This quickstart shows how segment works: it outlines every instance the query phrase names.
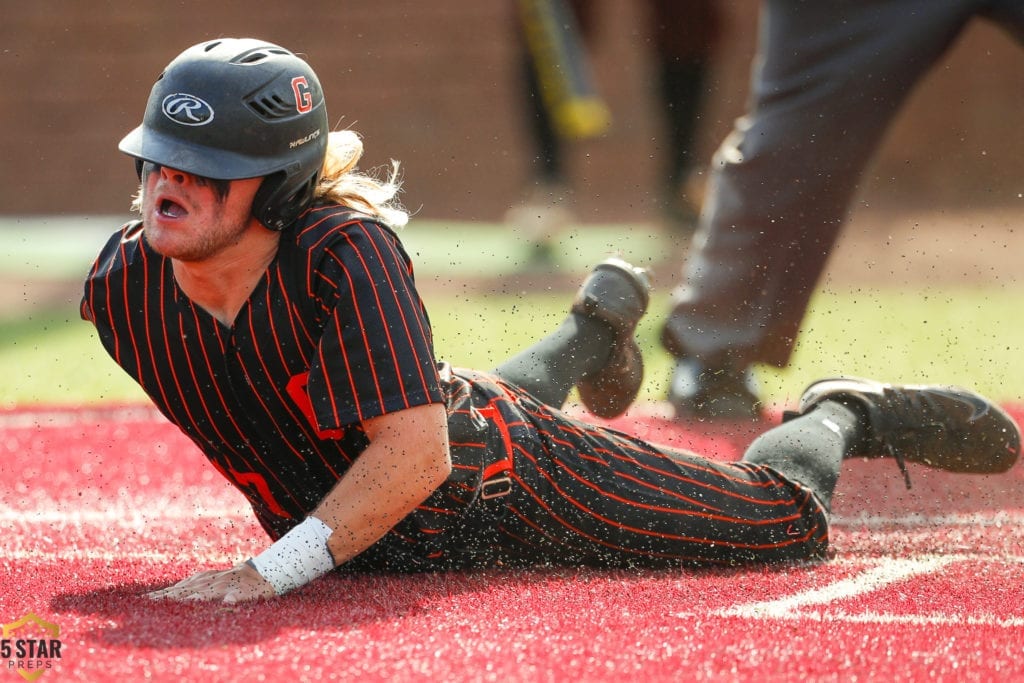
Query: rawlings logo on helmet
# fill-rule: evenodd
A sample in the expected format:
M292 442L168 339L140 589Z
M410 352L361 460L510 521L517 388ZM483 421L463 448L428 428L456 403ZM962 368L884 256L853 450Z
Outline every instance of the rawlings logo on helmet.
M181 93L175 93L166 96L162 102L162 111L169 118L179 124L191 126L200 126L210 123L214 117L214 109L203 100L193 95Z

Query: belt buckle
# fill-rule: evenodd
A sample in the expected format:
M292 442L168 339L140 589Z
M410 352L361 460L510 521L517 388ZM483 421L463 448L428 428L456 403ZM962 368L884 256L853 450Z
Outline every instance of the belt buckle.
M506 476L500 478L488 480L481 485L480 500L488 500L505 496L511 492L512 484L510 477Z

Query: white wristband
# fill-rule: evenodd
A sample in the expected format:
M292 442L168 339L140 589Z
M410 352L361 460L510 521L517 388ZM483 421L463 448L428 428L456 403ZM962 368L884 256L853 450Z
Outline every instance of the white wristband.
M327 546L332 530L326 523L316 517L310 516L274 543L266 550L249 561L259 574L271 584L278 596L299 587L335 569L334 559Z

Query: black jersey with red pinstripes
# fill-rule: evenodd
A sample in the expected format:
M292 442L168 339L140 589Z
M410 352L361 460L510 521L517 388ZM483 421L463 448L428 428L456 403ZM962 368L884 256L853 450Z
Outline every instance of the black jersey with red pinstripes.
M175 283L170 261L150 250L136 224L112 236L87 279L81 315L95 324L108 353L142 386L164 414L190 436L208 458L251 502L260 522L276 538L311 512L368 444L360 421L425 403L446 402L453 471L447 482L369 549L348 563L349 568L436 569L494 564L564 563L615 566L793 560L820 556L828 546L828 528L824 510L810 491L766 466L749 463L720 463L653 445L619 432L578 421L491 374L442 367L435 363L428 318L414 286L412 265L396 235L384 226L339 206L319 206L306 213L296 228L283 234L279 253L229 329L191 302Z
M141 385L162 413L185 432L225 477L247 496L263 526L276 538L311 512L368 443L359 425L364 420L410 407L444 401L437 372L428 317L415 288L412 264L396 235L386 227L344 207L314 206L293 229L283 233L278 254L229 328L185 296L173 277L171 261L150 249L138 223L130 224L109 239L87 279L81 315L95 324L103 345L116 362Z

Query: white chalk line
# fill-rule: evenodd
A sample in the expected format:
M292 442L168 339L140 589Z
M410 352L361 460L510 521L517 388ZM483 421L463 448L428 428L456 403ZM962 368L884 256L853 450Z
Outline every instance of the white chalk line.
M86 561L108 563L139 561L158 564L177 561L196 563L234 563L249 556L244 552L226 553L221 543L217 548L206 549L191 543L191 536L182 537L181 545L169 550L146 549L145 535L136 542L136 549L123 546L113 549L101 549L87 545L91 540L80 538L79 533L97 530L106 532L108 540L118 533L155 534L178 531L196 533L188 524L199 521L224 523L236 527L246 534L245 541L252 542L247 530L255 525L251 510L244 505L220 505L208 507L172 502L166 500L150 501L150 505L139 505L137 501L121 500L104 509L77 509L65 510L44 506L27 509L17 509L0 505L0 522L7 530L9 542L14 534L10 527L20 527L20 535L31 543L33 535L44 536L48 539L64 537L66 547L55 549L24 547L17 548L0 546L0 560L42 563Z
M35 563L51 562L98 562L109 564L137 561L163 565L172 562L204 563L236 563L251 556L253 548L230 553L219 550L210 550L206 551L184 547L175 552L125 549L116 551L78 548L70 548L53 551L34 549L0 549L0 559L6 562L23 561Z
M873 612L853 613L842 611L817 612L812 610L802 612L789 618L793 620L806 620L820 622L837 622L882 625L947 626L989 626L1006 629L1017 629L1024 628L1024 617L1011 617L1003 618L992 615L924 614L890 614Z
M956 558L948 556L929 556L910 559L889 558L881 565L862 571L858 575L837 581L823 587L811 589L782 598L766 601L753 602L735 606L721 612L721 616L787 618L805 606L828 604L838 600L854 597L868 593L909 577L934 572L954 562Z
M73 509L67 510L47 508L16 509L0 505L0 523L18 524L119 526L135 527L141 524L151 524L163 521L178 522L185 520L206 520L211 519L234 520L247 519L252 516L251 510L243 506L210 507L166 505L155 505L150 508L144 507L127 508L119 506L108 509Z
M993 562L1016 566L1024 565L1024 556L991 556L963 553L947 555L924 555L911 558L902 557L878 558L877 565L863 570L853 576L835 581L828 585L807 590L772 600L745 603L712 612L712 616L744 618L754 620L837 622L874 624L940 625L961 626L984 625L1005 628L1024 628L1024 617L999 617L988 614L969 615L936 613L926 614L897 614L868 611L853 613L842 610L823 610L815 608L880 590L897 582L917 576L933 574L957 563L972 561ZM674 615L680 618L691 618L699 615L691 612L681 612Z
M832 517L831 524L845 529L860 528L873 529L887 527L971 526L998 527L1009 525L1019 525L1024 523L1024 509L1013 509L985 512L955 513L939 515L927 515L914 512L910 512L896 516L889 516L865 513L854 515L836 515Z
M0 412L0 429L52 428L63 427L101 422L111 422L120 424L137 423L168 423L154 406L141 404L139 405L107 406L99 405L92 407L18 410L9 412Z

